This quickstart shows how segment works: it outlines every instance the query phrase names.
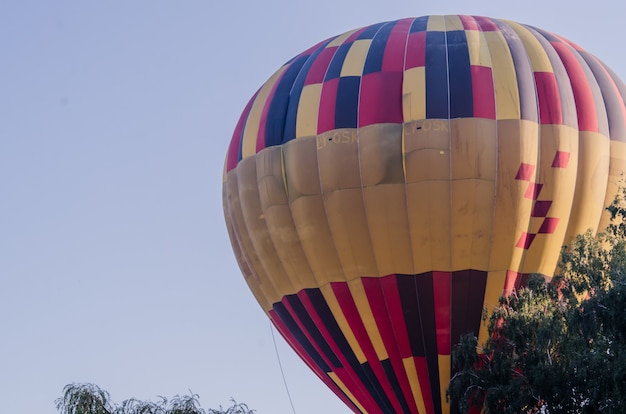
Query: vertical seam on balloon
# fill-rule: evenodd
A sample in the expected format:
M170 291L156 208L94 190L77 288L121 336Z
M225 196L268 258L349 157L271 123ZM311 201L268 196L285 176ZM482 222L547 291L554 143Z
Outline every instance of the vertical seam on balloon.
M421 335L422 343L422 348L424 351L424 356L426 360L428 357L427 350L424 332L424 325L422 317L422 311L420 303L419 289L418 288L417 279L418 275L414 274L412 278L412 281L414 288L416 300L418 316L420 324ZM430 395L424 397L433 400L432 391L433 384L431 384L430 377L429 366L430 365L426 364L426 372L427 378L424 380L427 380L429 385L430 391ZM415 353L412 348L410 353L414 354ZM411 357L415 358L416 354Z
M347 281L339 253L330 223L328 219L328 212L327 205L324 193L324 189L321 175L321 171L319 157L320 148L316 144L317 173L320 186L320 197L324 211L324 215L329 232L330 237L332 241L337 260L342 269L343 282L347 282ZM339 50L340 45L344 45L347 38L346 37L341 44L337 46L333 55L329 60L322 81L320 89L320 99L317 105L321 105L321 98L326 80L326 77L333 60ZM316 142L320 134L319 127L320 111L318 107L318 116L316 132Z
M591 75L598 86L598 90L603 104L604 110L604 114L597 114L598 118L599 132L601 135L600 118L602 117L606 118L607 128L606 127L608 142L608 160L609 164L607 170L607 175L606 184L604 188L603 207L603 211L594 230L594 234L600 231L600 226L602 223L602 217L604 214L605 209L604 207L610 204L613 200L606 199L609 195L609 189L611 174L610 176L611 170L611 123L609 119L609 113L604 93L597 76L593 69L583 54L579 53L577 49L570 44L568 44L574 54L578 56L581 61L586 65L590 75ZM600 66L601 70L608 76L608 74L601 63L595 56L591 56ZM613 80L609 77L608 77L612 84L614 86Z
M302 239L294 218L290 199L287 198L288 202L287 203L292 221L294 225L295 231L298 236L303 255L306 259L314 279L317 283L318 287L322 287L319 277L314 270L311 264L311 259L308 254L306 249L302 243ZM319 165L319 158L317 155L317 145L316 147L316 161L318 181L320 181L320 198L322 199L322 203L324 207L324 214L326 218L326 210L322 192ZM288 189L286 178L286 170L283 162L283 174L285 178L285 186L287 190L286 194L288 198ZM319 120L319 105L320 101L318 99L318 118L316 121L316 131L315 140L317 140L317 127ZM328 65L320 86L320 98L321 96L325 76L328 69ZM324 43L323 48L325 48L338 36L336 36ZM296 119L297 117L298 108L296 108ZM330 235L330 227L327 221L329 232ZM337 255L337 260L339 263L338 253ZM288 145L288 142L282 145ZM298 101L298 106L301 104Z
M590 74L597 87L597 81L584 58L580 54L569 42L563 42L560 37L557 37L558 43L548 40L551 45L556 51L559 58L563 63L567 75L574 94L574 102L576 107L578 122L577 121L579 150L577 159L578 167L573 202L573 207L570 213L570 219L567 225L566 230L565 237L568 238L576 236L572 231L575 226L581 222L581 216L580 211L574 209L580 205L576 203L579 194L585 196L581 191L588 187L584 182L579 187L580 166L587 164L588 160L584 158L581 164L580 159L585 156L585 152L580 150L582 142L590 140L588 138L582 139L581 132L589 132L603 135L602 130L600 116L595 100L596 96L590 81ZM582 88L588 87L594 104L595 126L593 121L589 121L584 112L581 114L580 108L585 109L586 100L581 99L581 86L575 87L576 82L572 82L572 76L576 76L575 70L578 65L583 73L585 83ZM599 212L597 220L593 225L587 221L585 228L594 227L597 229L601 221L602 211ZM610 137L607 141L607 151L610 158ZM573 66L567 57L573 57L575 63ZM535 29L545 37L546 32L539 29ZM576 221L571 219L572 216L571 212L575 212L575 216ZM604 193L602 205L606 197L606 186ZM609 171L607 166L607 173L605 176L608 181ZM564 55L563 50L560 45L568 52ZM559 47L555 47L552 43L557 43ZM581 130L581 121L585 124ZM593 214L597 214L597 211L592 211ZM594 128L590 127L589 123L591 123ZM606 120L606 113L603 114ZM571 52L571 56L566 54ZM587 118L587 122L583 121Z
M543 185L538 183L541 172L541 153L542 149L541 140L541 118L539 98L539 93L537 89L537 82L535 76L536 72L531 62L532 85L534 92L537 130L537 137L536 144L537 150L532 177L532 181L528 180L529 189L533 186L531 198L531 205L526 228L526 232L523 232L521 237L525 237L524 245L522 249L520 260L518 266L516 279L513 291L517 289L515 285L519 286L524 274L523 272L528 255L530 246L536 234L531 231L534 223L534 219L532 213L539 190L536 189L536 185ZM518 92L520 95L520 106L521 104L521 90L519 87L519 74L516 69L515 75L518 86ZM525 45L521 48L525 54L528 61L530 62L530 56ZM527 26L521 25L518 30L526 30L532 35L533 33ZM520 40L522 41L514 26L509 26ZM521 106L520 108L520 126L522 122ZM507 40L507 47L511 48ZM520 139L524 138L520 133ZM511 52L512 57L514 52Z
M286 270L278 254L278 250L273 239L266 220L263 216L261 226L267 233L272 250L269 254L275 256L280 269L286 277L286 279L291 287L290 291L293 292L296 290L292 280L289 274ZM258 154L249 157L254 160L254 168L255 178L253 183L256 183L256 191L254 197L256 202L258 200L259 209L262 214L264 214L263 205L261 201L260 194L259 180L257 168L257 164L259 160ZM268 277L268 280L274 288L279 297L278 302L285 296L286 293L277 288L273 281L273 277ZM267 264L269 262L259 256L261 265L269 276L273 273L269 271ZM259 247L258 243L255 243L253 238L251 238L251 242L255 248L255 251L262 251ZM246 222L246 227L249 228L245 214L244 215L244 222ZM267 257L268 253L261 256ZM251 234L254 232L248 232Z
M261 112L257 134L256 146L257 152L254 157L257 192L256 193L259 199L259 204L260 210L263 215L263 226L266 231L273 251L272 252L276 258L279 267L282 271L291 286L290 292L298 293L297 286L302 284L297 274L292 274L292 272L288 272L279 253L281 250L277 245L276 241L271 231L265 216L265 210L261 201L261 196L260 177L258 175L258 164L261 160L258 154L261 150L266 149L267 137L267 116L275 98L276 91L280 83L289 69L298 58L293 59L290 63L283 65L284 69L276 79L268 93ZM282 300L286 293L276 289L279 296L279 300ZM284 180L284 171L281 175L286 190L286 184ZM280 148L281 162L282 169L282 147ZM299 73L304 65L301 65L298 71ZM291 90L293 87L294 76L290 89ZM283 118L283 132L285 121ZM292 210L289 206L290 216ZM264 147L259 149L260 144ZM287 197L287 205L289 205L288 199ZM311 268L311 275L313 273Z
M450 101L451 97L450 88L450 74L449 59L448 34L446 24L446 16L443 16L444 34L444 40L446 63L447 100L448 145L449 173L449 181L450 185L449 192L449 221L450 225L449 234L450 238L449 267L448 271L452 272L452 260L453 240L452 236L453 232L452 227L452 210L453 206L452 199L452 180L453 176L452 171L452 136L450 128L451 128L451 105Z
M348 281L345 271L343 268L344 265L341 260L332 228L328 219L326 199L325 198L319 160L319 156L317 156L317 165L318 179L320 183L320 195L325 214L326 223L328 227L330 236L332 241L338 262L342 268L343 272L343 282L347 283ZM325 79L333 59L339 49L339 45L329 62L322 82L322 86L320 89L320 96L321 96ZM316 153L319 154L319 149L316 144ZM318 127L316 136L319 136L319 127ZM357 146L358 144L358 127L357 129ZM318 126L319 124L319 111L318 109ZM366 373L363 371L364 377L367 377ZM357 107L357 118L358 116L358 105ZM358 125L358 117L357 119L357 127ZM345 39L342 44L345 44ZM360 370L363 370L362 365ZM359 91L361 86L359 85ZM321 98L320 103L321 105Z
M357 101L356 119L357 157L359 172L359 177L361 193L361 200L363 204L363 208L365 219L367 226L367 232L369 236L369 242L377 272L376 276L380 276L380 272L372 242L372 237L370 228L364 194L364 190L362 174L361 157L360 132L360 125L359 120L360 116L361 92L363 84L363 72L361 72L361 78L359 83L359 87ZM392 23L397 24L397 21L393 22L387 22L379 27L376 32L372 37L372 42L365 57L364 66L367 61L367 56L372 49L377 34L387 25ZM393 403L392 399L397 399L396 395L386 395L392 405ZM384 47L387 48L387 42ZM366 275L360 275L361 278Z
M409 225L409 240L411 244L411 259L413 263L413 276L412 280L414 288L414 292L416 299L418 316L420 323L420 327L422 344L422 348L424 351L425 358L429 358L426 352L427 347L426 346L423 318L420 303L419 288L418 290L415 260L413 254L413 241L411 229L411 220L408 185L406 174L406 168L403 168L404 172L406 205L407 215L407 221ZM439 384L432 384L430 380L431 376L430 373L429 364L426 364L426 372L427 378L423 379L429 383L430 395L423 397L431 399L432 404L436 404L433 400L433 387L439 387ZM404 126L402 131L403 137L402 146L403 150L402 159L405 164L405 156L404 151L405 143ZM407 42L406 46L404 71L406 71L406 56L408 52L408 46L409 36L407 36ZM428 32L426 23L425 33ZM424 69L426 66L426 62L424 62ZM426 42L423 47L426 49ZM427 87L424 83L423 88ZM423 53L427 53L425 49ZM432 17L428 17L429 20ZM412 349L412 354L414 353Z
M230 219L231 225L234 231L235 240L239 246L243 246L240 235L241 233L237 224L237 220L234 218L234 214L233 210L230 206L228 209L228 215ZM241 248L241 251L244 257L243 258L246 264L250 270L253 277L258 278L253 270L252 272L251 260L248 253L247 254L247 249ZM238 173L236 170L234 174L235 175L234 179L237 184L237 192L238 193ZM237 194L238 204L241 205L239 197ZM230 192L227 187L227 194L231 193ZM243 224L245 225L245 221Z
M284 150L283 145L280 146L280 150L281 172L283 181L283 185L285 192L285 196L287 201L285 205L289 212L289 217L290 221L293 226L294 233L298 238L298 249L302 252L302 256L306 260L306 264L315 283L319 286L319 282L311 265L310 260L304 247L293 216L293 213L289 199L289 190L287 184L286 171L284 157ZM315 286L307 286L303 281L302 283L303 289L310 288ZM298 279L299 275L293 275Z
M491 261L496 224L497 198L497 193L499 182L499 141L498 136L499 132L498 111L496 96L496 85L493 67L492 51L487 46L487 51L489 58L489 62L491 70L491 75L493 88L494 112L495 134L494 138L495 146L495 168L493 204L492 213L490 239L489 247L490 246L487 262L487 279L485 283L485 290L487 287L489 278L489 274L491 271ZM477 23L476 25L479 32L479 38L482 40L487 41L482 27ZM485 308L485 303L484 298L486 291L483 294L483 313ZM481 327L479 325L479 330L476 334L479 339ZM480 343L477 344L480 348ZM473 16L471 17L475 20Z
M410 410L417 412L419 411L412 395L412 390L410 384L404 384L411 389L411 395L404 395L404 387L400 384L400 388L408 405ZM406 329L405 325L401 327L396 327L396 324L390 322L391 329L394 336L397 353L402 361L402 354L398 339L397 329ZM412 19L411 22L408 26L406 32L403 59L403 64L402 79L404 79L404 70L406 66L406 60L407 48L411 25L415 19ZM386 294L382 295L387 315L391 322L391 314ZM402 141L404 130L404 121L400 132ZM405 187L405 195L406 193L406 179L404 175ZM380 282L380 289L384 291L382 284ZM403 372L407 375L405 368L402 367ZM411 249L411 261L413 261L412 254L412 246ZM397 25L401 20L398 20L395 25ZM399 383L402 378L397 378ZM410 242L410 230L409 233L409 244ZM403 164L404 162L403 157L401 157ZM391 351L387 353L391 356ZM407 207L407 216L408 214L408 205ZM367 215L367 209L366 211L366 217ZM385 276L384 274L379 276ZM378 272L380 275L380 270ZM393 277L398 277L394 275Z
M415 274L416 269L413 254L413 241L411 231L411 219L407 179L406 170L405 147L405 128L408 123L406 119L404 119L404 110L403 112L403 120L401 134L401 157L403 172L404 185L405 201L405 205L407 216L409 242L410 246L410 257L412 265L412 273ZM407 55L409 52L408 48L411 31L411 27L417 19L413 19L406 38L405 44L404 61L403 66L402 83L404 84L405 75L407 68Z
M621 104L621 108L620 112L622 115L622 122L626 123L626 103L620 92L619 88L607 67L596 57L594 55L588 54L588 56L581 54L582 58L587 62L587 59L591 59L597 64L599 69L603 72L611 86L614 93L617 101ZM609 139L610 137L610 125L609 123ZM591 70L594 71L589 64ZM606 102L605 105L606 108Z
M450 271L450 359L451 357L453 348L456 344L456 340L461 339L455 337L455 332L454 327L462 327L462 330L458 330L459 334L467 333L466 329L469 326L468 319L465 313L461 315L454 310L456 304L454 301L454 280L463 277L463 273L458 273L461 271L467 271L468 284L472 282L471 275L473 269L479 269L474 266L473 253L472 255L474 241L471 237L469 266L466 268L459 268L453 267L454 257L454 234L452 226L454 213L453 208L453 189L454 181L452 171L454 167L452 160L452 129L449 125L450 147L450 215L451 233L450 248L450 258L451 260ZM490 239L493 239L493 233L495 213L495 186L494 188L494 194L491 225ZM478 35L478 53L480 53L480 43L483 38L482 28L476 23ZM467 54L471 53L467 30L464 25L463 30L466 40ZM469 304L472 294L472 290L470 289L462 293ZM475 201L476 193L475 183L476 178L471 179L474 189L472 196ZM449 121L451 124L452 119L451 108L451 97L449 100ZM487 268L483 270L488 276L490 250L487 257ZM474 106L471 118L476 120L476 107ZM496 176L497 174L497 144L496 145ZM451 363L449 376L452 376L453 368ZM495 111L495 88L493 98ZM480 331L475 331L474 334L478 337ZM497 125L496 130L495 141L497 142ZM491 76L493 81L493 70L491 70ZM471 231L472 233L476 230L472 227ZM471 71L471 57L469 63ZM473 85L474 79L470 77L472 83ZM449 83L449 90L451 94L451 87ZM468 17L474 20L473 16ZM448 77L451 75L448 70ZM472 86L472 93L475 91ZM494 186L497 184L494 179ZM484 298L481 304L484 305ZM456 320L456 325L452 321ZM450 400L450 404L455 403Z
M437 360L433 362L436 364L436 372L431 373L431 364L427 364L427 368L426 371L428 376L431 393L430 397L435 408L439 407L439 411L442 409L441 402L441 392L439 366L439 353L438 344L436 340L437 322L435 315L434 325L435 349ZM431 282L431 291L428 293L433 296L433 312L436 314L434 292L435 276L433 266L432 264L431 269L425 273L430 274ZM427 360L433 356L428 354L428 348L426 345L426 335L422 335L422 339L425 356ZM421 307L419 297L419 289L417 284L417 280L415 280L416 294L418 301L418 309L420 316L420 321L422 321ZM444 18L444 42L446 42L445 27L445 16L434 16ZM437 379L436 383L430 382L434 375ZM446 70L447 72L447 43L446 45ZM428 42L426 39L425 48L426 48L425 53L427 53ZM425 89L429 79L425 78ZM437 402L435 399L435 393L439 397ZM449 90L448 92L448 111L449 109ZM421 323L422 333L424 333L424 327ZM425 70L429 63L425 61ZM428 96L426 96L426 105L428 105ZM428 118L428 109L426 109L426 118ZM428 25L427 23L426 33L428 33Z
M227 203L224 210L225 216L227 219L227 230L229 230L229 233L232 233L233 244L236 243L241 254L241 259L251 273L252 273L250 264L249 263L249 259L247 254L241 246L242 246L239 235L239 232L236 225L236 222L233 218L232 208L230 207L229 203ZM227 186L224 186L227 197L229 192Z
M405 164L404 151L404 146L405 120L403 119L403 121L400 133L401 145L400 151L401 151L400 157L402 162L405 200L405 206L407 217L408 230L407 230L411 265L413 273L415 273L415 267L413 255L413 250L411 232L407 185ZM406 34L404 49L403 60L402 81L401 85L403 84L406 70L406 64L409 40L412 25L413 25L416 19L414 18L408 26ZM419 414L419 409L417 406L417 402L410 398L406 398L408 402L412 404ZM392 324L392 329L394 333L394 338L398 337L396 330L395 324ZM400 356L402 359L402 355L399 343L396 341ZM388 314L390 314L385 294L385 306L386 304ZM413 394L415 392L409 381L409 386ZM401 90L401 98L404 102L403 95L403 90ZM405 325L401 327L397 329L407 329ZM410 352L412 360L414 357L412 352ZM404 109L403 112L403 116L404 118ZM397 275L393 277L397 278ZM409 374L407 371L407 377Z
M541 175L541 163L542 141L542 129L541 116L539 104L539 94L537 90L537 81L536 83L534 68L530 67L533 69L532 74L533 86L535 93L535 103L537 115L537 148L536 165L533 182L537 183ZM518 275L517 276L519 282L523 276L523 272L528 254L530 245L528 248L522 249L522 256L520 262ZM529 219L526 233L530 235L533 224L532 209L534 208L536 197L533 197L530 213L531 217ZM526 26L523 24L521 30L527 30L532 36L538 36ZM527 49L524 47L523 49L529 59ZM516 73L516 79L517 77L517 71ZM520 123L521 121L521 115L520 117Z
M452 294L453 246L454 245L453 232L453 180L452 149L451 116L451 102L449 57L448 36L448 32L446 22L447 15L443 17L446 64L447 98L447 111L448 135L449 183L449 224L450 222L449 233L450 240L449 249L449 266L450 282L448 295L451 300ZM449 338L448 340L451 346L451 330L453 313L451 309L452 305L450 300L449 305L449 320L448 322L450 329L448 333ZM439 395L441 400L442 410L444 406L444 394L441 385L441 374L440 375L440 384L437 384L439 389ZM441 373L441 369L438 357L438 370ZM434 278L435 276L433 271L433 286L435 285ZM441 352L438 348L438 355L446 355L439 352ZM448 372L446 377L450 378L450 372Z
M587 62L587 57L592 60L598 65L598 69L603 72L611 86L612 93L615 94L616 99L621 106L620 112L622 117L621 122L626 124L626 105L615 82L615 81L605 66L598 58L590 54L580 55ZM609 205L613 200L606 199L609 195L609 186L612 184L610 180L611 178L610 171L611 173L611 166L613 158L611 155L612 151L611 125L612 123L609 119L609 112L607 102L605 101L605 107L608 125L609 151L609 173L606 186L604 204L605 206ZM618 177L614 177L619 180L614 184L619 192L619 182L623 180L623 174ZM589 63L587 63L596 78L597 78L593 69ZM602 88L600 88L603 100L605 99ZM599 226L596 232L601 230ZM601 219L599 225L603 224ZM617 193L612 196L615 197Z
M298 237L298 242L299 248L302 252L302 256L306 259L307 264L313 278L318 286L320 285L319 280L311 265L311 261L303 244L294 218L289 195L284 157L284 145L288 145L289 141L288 141L280 145L281 165L283 184L287 201L286 206L289 212L290 219L295 233ZM298 76L302 73L307 64L303 64L293 82L288 96L287 112L289 107L289 102L292 98L292 92ZM334 37L320 43L319 50L321 50L326 47L334 38ZM309 59L316 55L314 51L308 58ZM297 123L297 116L298 108L296 105L296 118L295 122ZM308 74L310 67L306 69ZM297 135L291 139L295 140ZM286 129L282 131L285 133ZM300 101L296 104L299 105Z
M252 248L252 252L256 257L256 261L261 268L261 269L265 274L265 279L268 280L271 290L270 294L273 296L278 296L278 291L267 275L268 274L262 261L259 256L251 238L250 237L249 243ZM241 201L239 179L239 171L238 169L235 178L237 185L237 191L241 214L242 222L245 233L250 233L248 225L245 219L245 215L243 211L243 204ZM264 292L264 296L266 299L271 295L268 295L260 282L260 278L258 274L258 266L249 266L249 268L254 270L252 272L256 278L257 285L260 290ZM242 249L248 258L248 262L254 262L248 253L249 249ZM233 226L237 227L237 220L233 220ZM267 300L269 306L274 306L271 301ZM242 234L242 232L238 230L236 233L237 235ZM237 237L237 240L241 241L241 237ZM269 310L265 311L269 313Z
M537 90L536 83L534 76L534 69L531 65L532 84L534 89L535 107L537 114L536 122L537 126L537 154L535 162L536 167L533 172L534 176L532 183L529 180L529 185L536 183L539 176L539 167L541 151L541 139L540 135L541 125ZM520 280L528 251L528 247L524 246L522 250L520 259L516 269L507 269L507 275L509 270L514 271L517 275L516 282ZM521 91L519 87L519 74L514 65L515 79L518 85L518 98L520 101L519 122L521 128L522 122ZM505 27L510 28L519 39L519 35L513 26L511 26L505 21L497 20L498 28ZM526 229L527 231L521 234L530 234L533 222L532 218L529 214ZM514 61L513 52L509 44L509 42L503 34L503 39L511 55L511 59ZM525 46L521 47L529 60L529 56ZM520 141L524 139L520 131ZM528 30L527 27L522 25L523 30ZM530 202L534 204L534 199ZM531 213L533 205L531 205ZM522 154L520 151L520 158Z
M318 156L317 170L318 174L318 178L320 182L320 195L322 199L322 204L324 207L326 222L330 236L332 240L335 247L335 253L338 261L342 269L343 273L343 283L348 283L348 279L346 275L345 269L343 267L344 265L339 254L337 247L337 242L334 235L332 227L328 219L328 209L326 203L326 198L324 194L322 179L321 169L320 168L319 158ZM320 95L321 95L323 87L324 82L329 69L332 62L340 46L346 43L344 39L344 42L340 45L338 45L336 50L329 62L325 72L322 84L322 88L320 88ZM363 369L362 364L359 368L365 378L369 378L367 374ZM358 125L358 100L357 102L357 127ZM358 128L357 130L357 152L358 150ZM373 387L377 394L379 393L377 387ZM316 147L316 151L319 155L320 148ZM349 329L353 331L352 326L349 326ZM359 82L359 91L361 86ZM360 343L358 346L361 347ZM321 105L321 98L320 103ZM318 134L319 136L319 129ZM319 109L318 112L319 115ZM367 363L367 357L366 360Z
M554 74L557 86L557 90L561 104L561 126L566 125L570 128L576 128L576 142L578 147L580 144L580 132L578 129L578 121L572 127L566 122L567 116L565 100L565 91L560 85L565 82L559 82L559 77L557 71L562 69L563 73L569 74L562 59L553 44L543 31L530 26L524 27L536 38L538 39L539 43L545 50ZM564 241L568 234L568 229L571 222L571 212L575 198L576 180L577 180L575 175L571 196L568 200L567 213L565 217L560 217L560 219L565 221L561 224L563 232L560 240L559 245L563 245ZM572 86L568 76L567 83L568 89L572 94L571 98L574 105L574 112L578 112ZM568 42L558 36L555 37L567 47ZM584 60L583 55L578 55L577 60ZM545 217L542 226L551 218ZM538 104L537 112L541 114L541 109ZM557 187L552 188L558 188L560 182L553 182ZM563 142L560 132L558 141ZM535 200L534 209L540 201ZM557 199L565 202L564 196ZM540 119L539 128L544 124ZM557 154L560 149L560 145L557 149ZM592 73L589 67L591 75L595 77ZM537 99L539 99L539 95L537 92ZM538 232L541 233L541 226ZM579 54L575 50L574 54ZM597 90L601 94L601 89ZM550 198L554 199L555 195ZM603 99L601 95L599 99ZM545 251L545 247L541 250ZM580 154L580 149L577 153ZM578 161L578 154L576 158Z
M408 237L410 246L410 258L412 266L412 281L417 304L418 317L420 322L420 327L423 349L425 349L424 336L424 325L422 321L421 309L419 305L419 297L415 274L416 272L415 260L413 254L413 244L410 208L408 187L406 171L405 146L405 129L408 124L407 120L403 119L401 138L402 145L401 146L401 158L403 166L404 189L405 197L405 207L407 216L408 230ZM404 82L404 75L407 69L407 54L411 52L408 50L409 40L411 32L411 28L417 19L413 19L406 37L403 70L403 84ZM430 380L427 372L427 378L421 380L426 381L430 384ZM414 361L415 356L412 348L411 351L411 357ZM430 395L425 396L423 397L432 399L432 391Z
M363 84L363 70L362 72L358 90L356 114L356 133L357 155L357 159L359 171L359 176L361 195L361 199L363 204L363 208L366 224L367 222L367 232L369 236L369 242L373 255L373 259L376 267L377 275L375 276L381 276L372 241L372 235L369 226L369 219L365 200L363 180L362 175L361 154L360 131L360 125L359 121L360 117L361 92ZM364 60L364 68L367 61L367 56L370 52L374 44L374 40L383 27L393 22L388 22L385 24L381 25L372 37L372 41ZM386 43L384 48L388 47ZM394 24L398 24L395 20ZM384 49L383 51L383 57L384 55ZM362 277L367 275L361 275Z

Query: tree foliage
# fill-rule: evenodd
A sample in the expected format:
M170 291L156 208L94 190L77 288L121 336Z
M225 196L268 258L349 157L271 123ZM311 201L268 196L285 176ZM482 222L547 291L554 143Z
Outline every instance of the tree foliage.
M128 399L117 405L111 401L109 393L96 385L87 383L75 383L64 386L63 396L55 401L57 409L60 414L252 414L256 411L251 409L245 404L232 400L233 405L227 408L211 409L206 410L201 407L199 401L199 395L191 393L187 395L177 395L170 399L160 396L156 402L139 400L134 398Z
M590 232L579 236L568 246L563 249L557 273L547 284L542 276L531 275L527 286L507 297L502 297L498 306L485 321L488 325L490 337L486 344L479 344L474 335L465 336L453 351L452 360L456 373L449 384L448 395L462 412L480 412L483 407L486 413L622 413L626 404L626 236L624 197L623 192L608 209L613 217L608 230L594 237Z

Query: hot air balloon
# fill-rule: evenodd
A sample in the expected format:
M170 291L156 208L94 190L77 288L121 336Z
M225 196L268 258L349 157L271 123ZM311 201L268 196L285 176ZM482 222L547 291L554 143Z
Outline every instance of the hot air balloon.
M237 123L226 157L223 192L225 218L236 258L250 289L279 332L322 381L356 413L442 413L454 411L444 396L451 374L450 350L463 334L474 332L482 342L488 335L481 323L481 313L497 304L500 296L521 286L530 273L553 275L562 244L588 229L596 231L608 223L604 209L616 194L619 177L626 168L626 87L603 62L563 37L513 21L461 15L410 18L370 25L324 40L284 64L253 96Z

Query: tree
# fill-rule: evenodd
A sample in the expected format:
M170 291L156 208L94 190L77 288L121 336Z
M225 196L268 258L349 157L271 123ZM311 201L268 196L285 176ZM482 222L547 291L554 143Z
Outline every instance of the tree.
M488 324L489 338L486 344L479 346L476 336L465 335L452 353L453 367L456 371L449 384L448 395L459 407L462 412L479 412L483 407L486 413L617 413L623 412L626 405L626 241L626 209L623 202L625 190L608 209L613 217L608 230L595 237L589 232L579 236L568 246L563 249L557 273L548 284L541 276L531 276L526 287L507 297L501 297L499 305L484 322Z
M133 398L125 400L119 405L112 403L108 392L93 384L85 383L75 383L64 386L63 396L55 401L57 409L60 414L252 414L256 411L251 409L245 404L232 400L233 405L228 408L210 409L206 410L200 407L198 394L191 394L182 396L176 395L171 400L161 396L157 402L137 400Z

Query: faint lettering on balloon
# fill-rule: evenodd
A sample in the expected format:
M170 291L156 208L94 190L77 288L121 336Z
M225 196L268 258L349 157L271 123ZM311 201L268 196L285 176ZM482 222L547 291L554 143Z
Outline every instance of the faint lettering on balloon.
M330 145L344 144L348 144L357 143L358 139L357 131L353 130L337 130L322 134L317 137L317 148L320 149Z
M447 120L425 120L417 123L415 129L421 131L449 132L449 124Z

